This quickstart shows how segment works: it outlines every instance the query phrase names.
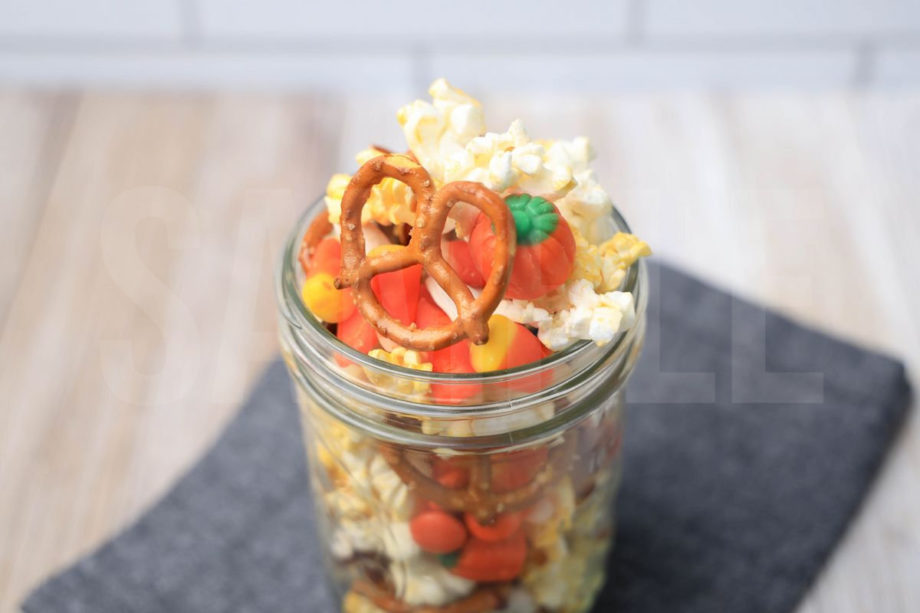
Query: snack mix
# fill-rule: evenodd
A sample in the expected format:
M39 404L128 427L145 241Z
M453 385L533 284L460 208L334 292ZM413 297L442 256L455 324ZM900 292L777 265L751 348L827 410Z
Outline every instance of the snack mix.
M632 264L651 251L638 237L616 230L612 203L589 166L592 155L588 140L531 140L518 119L504 132L486 132L481 103L439 78L430 88L431 102L418 100L397 111L409 150L398 154L375 145L357 154L358 169L353 176L334 174L325 192L326 213L314 219L304 235L298 259L302 270L302 300L308 311L344 344L378 361L423 373L488 373L539 362L580 342L608 345L636 323L634 295L620 289ZM609 543L620 436L619 406L596 411L567 432L535 446L462 454L449 449L417 451L383 443L319 411L310 416L305 434L314 461L312 479L334 577L344 588L342 607L345 612L573 612L586 610L603 581L603 563ZM414 426L421 435L472 437L507 431L552 419L552 401L506 419L521 423L461 419L463 410L487 399L477 382L450 387L367 369L339 357L337 367L394 396L414 402L456 407L454 418L422 420Z

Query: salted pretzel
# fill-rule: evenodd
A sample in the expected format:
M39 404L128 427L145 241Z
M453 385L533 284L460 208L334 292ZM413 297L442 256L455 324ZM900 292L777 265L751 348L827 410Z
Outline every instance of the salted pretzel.
M318 243L333 230L332 224L329 220L327 212L325 210L315 217L311 222L303 237L298 255L298 260L305 274L308 274L309 268L309 261Z
M409 488L423 498L431 501L448 511L469 513L482 523L490 523L500 513L518 511L535 504L542 495L545 488L567 473L572 459L575 443L573 436L565 436L561 443L550 450L546 463L528 484L508 492L492 492L492 463L487 453L468 458L470 477L467 487L460 489L448 488L418 469L406 455L407 448L399 446L381 446L382 455L394 471ZM456 456L454 461L460 461L461 456Z
M389 589L367 580L359 579L352 584L352 591L371 600L375 605L390 613L485 613L502 608L508 596L510 585L506 583L492 585L481 587L465 597L452 603L440 606L411 606L401 600Z
M438 350L468 337L475 345L488 341L488 320L503 296L509 279L516 241L512 215L501 197L480 183L461 181L449 183L436 190L432 179L424 168L404 154L385 154L367 161L354 175L346 188L341 204L342 269L336 284L337 288L352 287L356 305L364 318L382 335L404 347L424 351ZM418 263L443 288L457 306L458 318L443 326L421 329L405 325L386 312L371 289L371 281L375 275L407 268ZM451 208L459 202L468 203L478 208L490 218L497 233L491 272L480 295L476 298L441 253L441 236ZM415 194L416 216L408 245L366 256L361 213L373 187L387 176L407 184Z

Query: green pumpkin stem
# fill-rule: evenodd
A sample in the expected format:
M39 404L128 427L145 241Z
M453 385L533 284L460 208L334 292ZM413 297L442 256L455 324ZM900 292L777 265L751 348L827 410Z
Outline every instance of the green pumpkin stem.
M552 203L545 199L537 196L522 193L508 196L504 199L514 218L517 240L517 244L526 246L540 244L545 240L556 230L559 220L557 211Z

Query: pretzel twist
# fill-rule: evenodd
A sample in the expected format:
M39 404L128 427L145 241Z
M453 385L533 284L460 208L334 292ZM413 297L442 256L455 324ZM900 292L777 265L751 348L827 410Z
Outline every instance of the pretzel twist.
M573 457L575 439L571 436L565 436L559 445L552 448L545 464L529 483L515 490L500 493L492 491L492 463L488 454L469 458L470 479L467 487L460 489L447 488L431 477L420 471L406 456L407 449L396 446L381 446L381 453L393 470L409 488L423 498L434 502L446 510L453 512L468 512L481 522L490 523L497 514L521 510L533 505L539 500L545 488L567 473Z
M479 183L462 181L451 182L435 192L434 183L425 169L405 155L385 154L369 160L353 176L342 198L341 215L342 271L335 284L340 288L352 287L356 304L363 317L382 335L404 347L424 351L438 350L468 337L475 345L488 341L488 319L502 298L509 279L516 243L516 236L510 211L500 196ZM403 269L418 263L445 290L457 307L459 318L442 326L420 329L402 324L386 312L371 289L371 279L379 274ZM478 208L491 219L497 236L490 275L480 295L476 298L441 253L441 236L450 211L459 202L468 203ZM415 194L416 217L408 246L366 256L361 213L373 187L387 176L407 184Z

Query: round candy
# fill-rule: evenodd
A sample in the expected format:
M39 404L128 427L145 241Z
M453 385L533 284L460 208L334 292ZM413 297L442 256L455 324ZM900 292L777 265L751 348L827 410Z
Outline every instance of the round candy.
M523 531L518 531L508 539L494 542L471 537L462 550L455 566L450 569L452 573L464 578L474 581L491 582L510 581L519 576L523 569L527 553L527 546Z
M521 513L514 512L501 514L497 516L492 524L481 524L474 517L468 513L464 514L464 520L467 527L472 536L484 541L495 542L504 540L512 536L520 528L522 521Z
M410 521L410 531L413 538L422 550L430 553L441 554L449 553L458 549L463 546L467 539L467 532L462 523L454 516L442 511L430 510L419 514Z

